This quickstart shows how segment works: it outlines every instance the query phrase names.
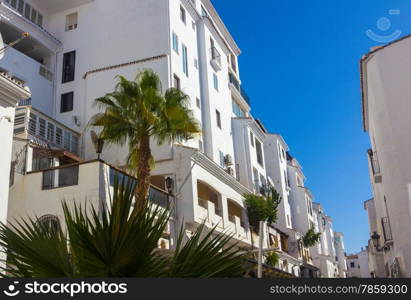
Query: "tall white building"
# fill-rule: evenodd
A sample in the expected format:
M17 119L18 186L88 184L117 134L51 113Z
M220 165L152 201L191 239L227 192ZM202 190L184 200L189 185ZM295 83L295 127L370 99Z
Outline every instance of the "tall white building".
M369 159L370 175L374 197L372 214L375 219L371 225L372 229L371 236L373 251L381 253L384 261L385 277L411 277L411 230L411 198L411 158L409 154L411 147L411 104L409 100L411 92L407 78L411 75L411 38L408 36L382 47L376 48L362 58L361 65L362 105L363 109L363 129L369 134L371 147L367 152Z
M0 73L0 138L2 150L2 153L0 157L0 222L5 223L7 219L7 215L9 192L9 185L12 183L13 179L10 175L10 169L12 165L12 150L13 134L15 114L15 108L19 100L29 98L31 93L22 85L22 83L13 78L6 73Z
M281 253L278 268L295 276L314 276L318 269L313 263L311 250L301 246L301 237L315 222L311 193L303 186L304 176L298 163L287 154L288 146L280 135L268 133L261 122L252 117L249 98L242 87L238 61L240 50L209 0L97 0L11 0L0 3L0 28L7 43L27 31L31 37L6 55L0 67L25 83L34 92L30 101L21 102L16 115L13 158L17 163L14 170L17 179L9 191L13 204L8 208L12 216L31 214L61 218L57 200L76 199L89 199L101 207L109 196L112 182L113 170L124 165L128 147L107 147L103 149L102 161L95 161L96 155L86 124L99 109L93 105L94 100L115 89L117 75L122 75L131 80L143 69L152 68L160 77L163 90L172 87L179 88L189 96L191 109L202 128L202 135L187 142L167 143L159 147L153 140L152 148L157 167L153 170L151 194L158 203L173 201L175 211L164 247L173 247L173 237L183 222L189 232L205 220L207 226L233 234L240 247L249 249L252 242L243 197L247 193L264 194L269 186L275 187L282 197L275 226L264 226L263 248L274 247ZM169 197L165 191L170 191L174 197ZM254 236L254 244L260 237ZM33 199L33 193L40 196Z

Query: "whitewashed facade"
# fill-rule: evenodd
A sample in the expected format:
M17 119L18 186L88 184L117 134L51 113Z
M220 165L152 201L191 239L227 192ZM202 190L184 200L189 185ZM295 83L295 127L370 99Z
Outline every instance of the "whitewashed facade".
M410 58L411 40L408 36L382 47L376 48L361 59L361 72L363 119L363 129L369 134L371 147L367 152L369 160L370 177L373 191L373 210L372 214L375 219L370 224L371 228L370 239L376 241L376 244L372 243L373 251L383 254L385 277L411 277L411 214L411 158L409 154L411 147L411 104L409 100L411 93L410 86L407 79L411 74L411 62Z
M16 184L10 189L14 205L8 209L11 215L22 215L26 213L51 214L57 208L54 204L43 207L37 202L31 200L27 191L31 189L46 199L83 198L89 195L94 202L108 190L107 178L100 171L124 165L128 147L105 147L101 157L105 163L95 163L96 154L86 124L98 110L93 104L95 99L113 90L116 84L115 76L121 75L131 80L142 70L151 68L160 76L163 90L172 87L181 88L190 98L190 106L202 129L202 135L186 142L167 143L159 147L153 140L152 147L156 164L151 182L162 191L172 191L175 213L173 218L167 247L172 247L174 230L184 223L189 232L205 220L207 226L233 234L240 247L249 249L252 242L243 197L247 193L263 194L269 186L275 187L282 197L275 226L264 226L263 248L276 247L281 254L278 268L296 276L314 277L318 270L312 258L312 250L301 246L301 236L312 226L316 227L316 216L312 206L313 195L304 185L305 178L297 161L288 154L288 147L281 135L269 133L260 121L252 118L250 102L241 83L238 60L240 50L209 0L72 0L12 0L0 2L0 29L8 43L26 31L31 37L8 53L0 64L0 68L20 79L34 92L30 101L21 102L16 119L13 156L18 163L15 167ZM40 188L50 172L64 175L66 171L56 172L74 164L77 177L87 178L87 174L96 173L89 184L79 181L58 190ZM52 186L59 185L60 175L53 175ZM172 187L166 185L166 178L172 179ZM258 244L259 236L254 236L253 243Z

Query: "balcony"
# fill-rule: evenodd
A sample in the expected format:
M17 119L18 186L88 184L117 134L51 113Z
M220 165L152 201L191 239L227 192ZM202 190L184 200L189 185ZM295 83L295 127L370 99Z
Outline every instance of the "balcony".
M74 8L78 6L93 2L95 0L32 0L30 1L38 7L41 8L46 12L51 14L55 13Z
M369 161L374 179L374 182L377 183L381 183L382 181L382 176L379 162L378 157L376 152L371 149L370 148L367 152L369 159Z
M4 43L8 44L20 38L24 32L29 33L29 37L24 39L15 46L16 49L38 61L40 61L56 52L61 46L61 42L43 28L43 18L41 14L36 11L34 19L30 13L26 17L19 8L14 8L4 1L0 2L0 30L3 36ZM41 16L41 21L39 20L39 16Z
M66 187L78 185L79 169L79 165L75 165L73 166L64 166L60 167L50 170L43 171L42 184L42 190L46 190L51 189Z
M211 59L210 62L215 71L219 71L222 69L221 60L221 56L218 50L214 47L210 48L210 55Z
M245 237L246 235L245 221L244 220L245 216L244 209L234 201L229 199L227 199L228 214L229 224L229 230L235 233L239 236L241 236Z
M238 99L244 101L249 107L250 103L250 99L246 93L244 89L235 75L230 72L228 73L229 77L229 85L232 92L234 96Z
M25 139L34 139L37 144L43 145L47 148L63 149L77 155L79 154L79 144L80 134L72 130L60 123L52 119L39 111L38 111L30 106L18 106L16 110L14 126L14 134Z
M389 219L388 217L382 217L381 220L382 227L383 231L383 233L385 244L392 243L393 240L391 228L390 224Z

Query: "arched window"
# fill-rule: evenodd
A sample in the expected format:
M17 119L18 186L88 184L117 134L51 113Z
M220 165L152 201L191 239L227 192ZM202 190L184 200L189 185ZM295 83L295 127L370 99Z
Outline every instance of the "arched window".
M40 226L41 226L50 233L55 233L59 232L61 228L60 226L60 222L57 216L49 214L45 215L44 215L37 220L37 224Z

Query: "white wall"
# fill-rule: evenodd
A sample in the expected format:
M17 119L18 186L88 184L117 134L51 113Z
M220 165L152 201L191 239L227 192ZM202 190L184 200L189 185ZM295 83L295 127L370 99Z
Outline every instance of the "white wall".
M7 103L0 98L0 138L1 142L2 152L0 159L0 222L5 222L7 215L9 185L10 167L11 161L12 141L13 135L14 113L15 113L14 108L7 101Z
M410 186L411 178L411 159L409 152L411 145L411 107L409 99L411 95L411 88L408 79L411 74L411 61L410 57L411 39L407 38L377 52L370 57L365 64L365 71L367 102L366 109L368 130L373 150L377 152L382 175L382 183L373 184L376 211L377 215L377 224L380 223L381 217L389 216L390 218L394 242L390 250L385 255L386 262L390 265L397 256L404 272L403 276L409 276L411 272L411 232L403 228L411 228L411 190ZM385 197L388 210L385 209L384 198Z
M54 103L53 98L53 86L52 82L39 75L39 72L41 64L13 48L9 48L5 53L4 58L0 60L0 67L10 72L11 76L15 76L20 79L25 81L25 85L29 88L32 94L32 105L37 109L49 116L52 116Z

